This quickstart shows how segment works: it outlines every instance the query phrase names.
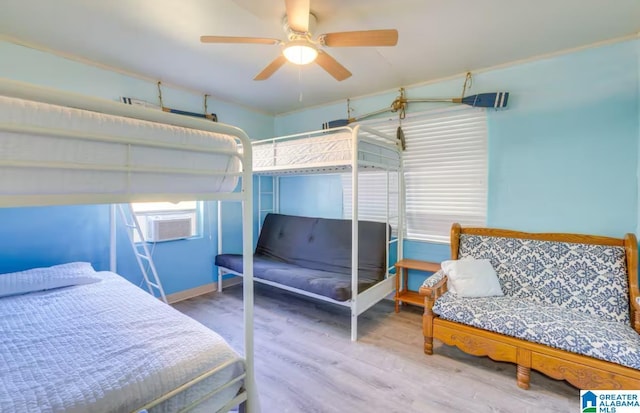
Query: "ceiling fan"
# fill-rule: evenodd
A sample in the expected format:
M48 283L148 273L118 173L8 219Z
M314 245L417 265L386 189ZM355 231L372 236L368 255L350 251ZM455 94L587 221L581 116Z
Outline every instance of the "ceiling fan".
M310 0L285 0L286 8L286 15L283 21L284 29L287 35L287 41L270 38L218 36L200 36L201 43L239 43L277 45L283 46L282 54L269 63L253 80L266 80L288 61L300 65L308 64L314 61L338 81L344 80L352 75L346 68L322 49L322 47L350 47L373 46L396 46L398 38L398 32L394 29L326 33L319 35L317 39L313 41L312 32L315 27L316 18L310 11Z

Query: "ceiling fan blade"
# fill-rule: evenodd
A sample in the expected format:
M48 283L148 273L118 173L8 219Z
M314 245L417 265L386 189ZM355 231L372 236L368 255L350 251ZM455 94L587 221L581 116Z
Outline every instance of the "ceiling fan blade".
M349 71L336 60L325 52L320 50L319 49L318 55L315 61L321 67L335 78L336 80L341 81L346 79L352 75Z
M396 46L398 39L398 32L394 29L389 29L385 30L376 30L360 31L342 32L328 33L320 36L320 42L326 46L333 47L373 46Z
M202 43L236 43L259 44L278 45L281 41L277 39L264 38L250 37L242 37L220 36L201 36L200 39Z
M281 53L280 55L265 67L259 74L254 77L254 80L265 80L272 76L279 68L285 64L287 60Z
M309 27L310 0L285 0L286 8L286 13L289 27L294 31L304 33L308 31Z

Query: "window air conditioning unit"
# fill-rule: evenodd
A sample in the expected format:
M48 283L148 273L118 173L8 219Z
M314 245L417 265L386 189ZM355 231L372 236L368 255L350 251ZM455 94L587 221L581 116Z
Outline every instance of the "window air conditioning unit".
M159 215L155 216L147 216L147 234L146 241L151 242L158 242L182 239L187 238L192 236L192 215Z

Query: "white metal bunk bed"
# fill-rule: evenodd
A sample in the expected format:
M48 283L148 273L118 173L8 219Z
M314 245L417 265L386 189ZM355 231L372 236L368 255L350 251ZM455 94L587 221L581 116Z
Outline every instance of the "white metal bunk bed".
M321 130L267 139L253 142L253 171L258 177L258 233L265 213L270 212L279 213L279 177L285 175L329 174L351 172L352 188L352 222L351 283L352 299L345 301L337 301L327 297L257 278L254 280L267 284L350 308L351 314L351 341L357 341L357 322L358 316L394 291L396 274L391 274L393 263L389 262L389 250L395 243L397 259L401 259L403 255L403 207L404 203L402 187L403 176L401 143L394 137L363 125L355 125L327 130ZM397 218L397 237L392 239L391 234L387 234L388 245L386 257L386 272L385 279L374 286L360 293L354 294L358 289L358 176L365 171L387 171L386 191L387 195L386 217L387 229L392 218ZM390 186L389 173L397 173L398 193L397 205L398 217L390 216L389 200ZM218 285L221 289L223 274L230 273L236 275L244 275L225 268L219 268L219 278ZM262 190L262 176L270 176L274 178L266 193ZM218 240L218 254L222 254L222 240ZM264 202L263 198L265 194L270 197L271 202Z
M250 413L258 410L254 384L253 357L252 178L252 152L249 138L242 130L231 126L41 87L6 79L0 79L0 207L84 204L104 204L155 201L179 201L184 199L241 201L243 205L243 244L245 273L244 284L244 357L238 360L243 367L238 375L215 389L207 388L203 397L202 387L213 376L233 362L193 369L191 377L176 387L162 390L161 395L147 401L139 394L135 411L160 409L175 397L185 397L186 391L199 386L197 400L186 402L188 411L235 383L240 390L234 391L228 400L216 401L224 412L237 405L243 405ZM115 227L112 221L111 265L115 266ZM50 394L44 394L44 399L59 398L61 389L49 386ZM97 382L100 373L91 378L79 377L80 381ZM19 376L38 376L38 372L23 371ZM79 397L96 400L96 392ZM56 361L43 358L45 366L54 365ZM91 404L81 406L80 411L92 411ZM242 191L233 192L241 177ZM149 296L152 305L166 306ZM24 296L11 296L13 305ZM3 389L12 389L3 376ZM121 279L107 272L106 279ZM11 354L0 354L0 358L7 361ZM71 292L74 288L55 290L62 297L60 290ZM43 364L34 362L36 371ZM218 335L204 328L206 334ZM112 398L125 397L111 393ZM119 366L120 371L126 371L126 366ZM148 355L155 360L155 352Z

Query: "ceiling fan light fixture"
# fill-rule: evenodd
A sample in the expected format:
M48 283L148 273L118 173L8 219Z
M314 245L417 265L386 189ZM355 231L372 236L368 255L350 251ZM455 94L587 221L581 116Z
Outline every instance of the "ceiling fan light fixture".
M316 59L318 55L318 51L311 43L304 41L294 41L287 44L283 50L283 54L287 60L294 64L301 65L305 65L311 63Z

